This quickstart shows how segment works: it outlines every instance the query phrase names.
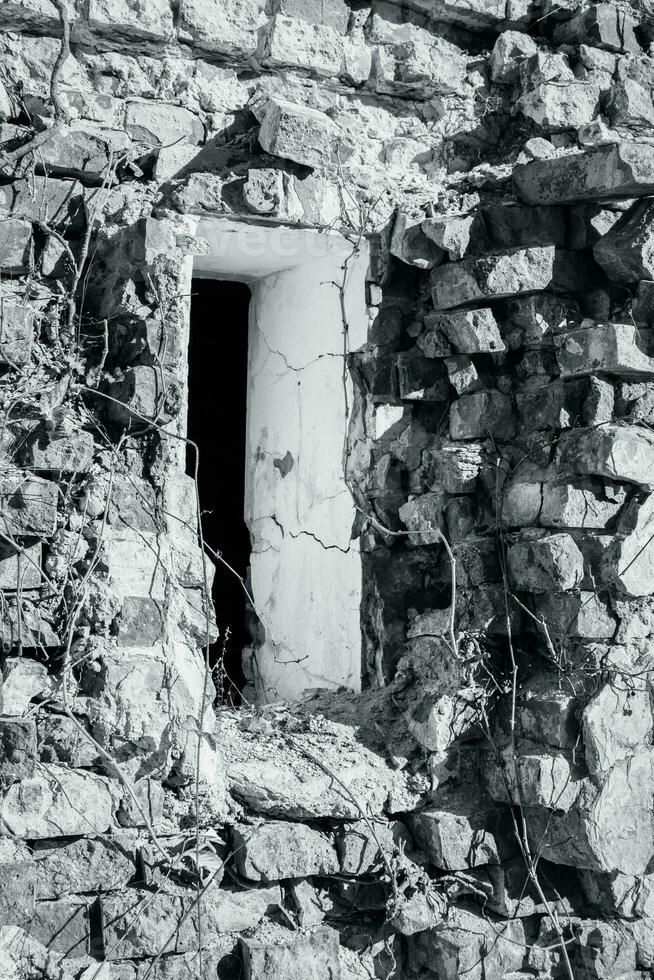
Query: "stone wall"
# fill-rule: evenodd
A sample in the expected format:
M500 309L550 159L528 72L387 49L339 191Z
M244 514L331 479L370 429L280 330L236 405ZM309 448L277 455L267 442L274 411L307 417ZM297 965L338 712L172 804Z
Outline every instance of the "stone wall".
M654 214L654 74L649 49L654 29L648 5L514 0L440 0L346 5L342 0L4 0L0 69L0 564L3 700L0 722L0 974L14 980L271 980L640 978L654 971L654 760L651 691L654 574L650 531L654 481ZM363 691L319 692L300 704L229 710L217 704L205 651L215 638L210 596L213 567L200 545L196 488L184 471L189 309L193 260L210 248L197 229L207 219L338 233L350 246L334 296L343 295L350 265L369 248L367 343L350 345L345 311L343 357L354 400L342 459L357 515L352 531L363 556Z

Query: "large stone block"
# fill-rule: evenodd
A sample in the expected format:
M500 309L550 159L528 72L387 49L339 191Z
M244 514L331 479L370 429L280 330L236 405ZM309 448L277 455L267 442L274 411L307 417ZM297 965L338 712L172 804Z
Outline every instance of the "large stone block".
M584 578L584 562L582 554L571 535L567 534L553 534L546 537L534 538L523 538L509 544L507 551L508 570L515 587L519 590L541 593L562 592L578 588Z
M312 24L320 24L328 26L340 33L345 34L348 26L350 11L344 0L273 0L271 10L272 15L279 13L291 17L300 18Z
M199 117L184 107L150 101L129 101L126 106L125 115L125 129L136 142L154 146L181 142L196 145L204 140L205 130Z
M490 758L486 773L486 785L491 798L500 803L509 803L526 807L541 807L558 811L567 811L573 806L582 787L582 768L574 764L572 754L548 750L540 746L531 747L524 745L515 753L509 749L502 752L502 760L499 764Z
M565 82L552 82L538 85L523 94L517 104L522 114L548 132L559 132L569 130L576 130L589 123L598 115L601 91L599 84L587 81L570 80Z
M27 713L33 700L45 698L51 692L51 681L46 667L37 661L22 657L8 657L4 660L3 669L3 679L1 687L2 695L1 699L3 712L10 716L19 717Z
M41 764L38 775L12 785L4 794L0 808L3 832L25 839L37 839L106 833L111 828L116 803L108 780L96 774L77 772L64 767Z
M54 901L40 901L36 903L34 917L30 927L30 936L40 942L47 948L68 958L81 958L96 950L92 948L89 909L89 900L81 897L63 898Z
M618 623L605 604L596 593L583 591L581 592L542 593L532 596L531 607L538 617L544 619L552 636L570 638L577 637L593 640L608 639L613 637Z
M654 725L651 694L643 680L637 679L633 682L625 682L617 674L614 681L604 685L583 710L582 723L583 742L587 767L592 776L601 783L616 763L629 758L642 746L651 744Z
M444 499L442 493L437 492L420 495L414 498L399 508L399 517L408 529L409 539L413 544L422 545L438 544L442 542L442 535L441 531L443 520L442 511Z
M60 230L66 229L70 232L78 233L82 230L84 222L83 199L83 187L78 181L35 175L0 186L0 208L30 221L42 221L52 228Z
M557 362L563 377L572 377L601 372L620 374L636 373L654 377L654 358L651 354L654 349L654 335L650 329L639 330L633 323L590 324L586 322L582 328L558 333L553 337Z
M36 753L36 726L34 720L1 717L0 722L0 784L4 787L10 786L14 782L31 777L35 771Z
M252 881L274 881L292 878L300 878L316 875L326 876L339 872L339 862L334 844L326 835L305 825L279 821L274 821L255 827L233 828L232 843L237 868L244 877Z
M470 790L457 793L448 793L439 798L439 802L410 817L409 824L417 844L435 867L446 870L463 870L489 864L498 864L513 851L513 841L507 821L506 809L494 803L476 787L476 793Z
M536 160L515 166L513 174L515 188L522 199L533 204L552 204L611 198L641 197L654 194L654 144L626 142L602 146L581 153Z
M551 246L524 249L477 258L469 258L434 269L431 274L432 295L436 310L447 309L490 299L497 299L545 289L552 285L555 267L555 248Z
M300 68L325 77L337 76L342 72L344 52L344 42L342 36L328 26L308 23L304 20L283 16L278 14L269 20L268 24L260 33L257 55L265 66L276 68Z
M91 467L96 447L92 433L82 429L50 438L45 429L37 430L36 437L26 444L20 455L22 465L34 471L43 471L58 474L86 473Z
M443 364L433 359L428 359L417 349L399 353L397 365L400 398L406 401L448 403L448 385Z
M579 725L577 717L579 702L577 694L562 683L558 675L550 674L530 677L528 683L518 695L517 712L517 728L519 736L532 742L559 748L573 748L578 744L579 734ZM510 722L510 715L508 711L505 720ZM511 725L506 725L507 733Z
M563 45L580 43L612 51L621 52L627 51L636 54L641 54L641 48L636 37L635 30L638 22L628 12L609 3L595 3L581 8L573 17L557 27L554 32L554 39L557 44Z
M492 435L501 440L511 439L515 435L516 427L516 416L511 398L497 390L475 392L465 395L454 401L450 407L450 435L453 440L461 440L486 438Z
M106 529L101 542L100 559L104 569L109 577L109 584L113 592L121 598L134 597L147 597L160 601L165 598L166 574L159 542L157 535L150 532L129 531L118 528L116 530Z
M382 865L383 860L380 847L387 856L399 847L411 849L411 837L405 825L399 821L384 822L374 821L374 837L367 822L362 819L358 821L343 824L336 829L336 843L340 864L340 872L345 875L363 875L373 872Z
M56 529L58 489L55 483L23 473L9 473L0 478L0 531L9 535L30 535L44 537L51 537Z
M244 980L279 980L282 976L286 980L302 980L306 977L310 977L314 980L340 980L339 935L334 929L324 926L311 933L303 934L289 932L286 941L280 939L272 944L264 937L241 938L240 943L243 956L244 972Z
M462 310L447 314L438 315L433 328L442 331L456 352L466 354L499 352L505 349L496 320L491 309L487 308Z
M25 220L5 216L0 218L0 268L6 274L20 274L26 272L29 264L32 245L32 224Z
M136 865L134 855L135 839L122 841L120 835L113 834L111 838L101 839L84 838L61 844L46 842L36 844L33 853L35 868L36 891L39 899L55 899L62 895L88 892L90 883L94 890L105 892L123 889L136 874Z
M654 125L654 103L650 86L644 86L634 79L626 78L612 84L607 109L607 114L613 127L617 128L622 127L629 128L636 132L640 131L646 134Z
M89 22L94 29L104 33L110 33L114 35L119 31L130 38L142 38L148 40L170 40L173 34L173 12L170 0L89 0L88 11Z
M108 142L82 129L52 128L49 136L39 148L39 163L55 176L70 177L82 177L86 179L100 180L106 172L110 162Z
M37 589L42 583L41 566L41 552L43 546L39 543L17 551L10 545L0 545L0 590L12 592L19 590Z
M253 54L257 46L257 31L267 21L264 12L265 0L182 0L179 9L179 35L181 40L189 40L200 49L216 54Z
M522 32L508 30L500 34L492 50L490 60L491 78L495 83L511 84L517 80L520 63L537 52L537 45L532 37Z
M548 813L534 809L527 811L527 822L531 839L545 860L595 871L641 875L647 870L654 855L654 816L651 805L651 789L654 778L654 749L642 746L635 755L617 762L610 770L600 789L586 779L575 805L565 813Z
M0 293L0 363L6 364L10 366L23 367L30 362L35 329L35 320L34 309L24 302L16 295ZM0 236L2 233L2 226L0 222Z
M197 904L192 893L180 894L156 893L135 889L127 889L121 893L103 898L104 942L107 958L116 961L157 955L167 940L166 953L171 954L197 950L199 941ZM266 888L253 888L246 890L232 891L225 888L214 888L203 906L202 921L202 944L204 949L219 945L221 934L242 931L255 928L269 909L278 905L281 900L279 885Z
M483 914L452 906L437 927L419 933L410 939L409 955L411 963L420 968L428 978L430 972L441 980L459 980L464 977L468 980L486 980L490 978L510 978L523 964L525 946L525 928L521 918L507 921L494 919L487 912Z
M560 473L599 476L620 482L632 483L650 490L654 489L654 434L644 428L608 424L595 427L574 429L560 435L557 457L557 467Z
M654 591L654 493L650 493L644 501L633 500L619 522L618 533L604 554L602 563L604 579L616 587L618 591L629 596L637 597L651 595Z
M0 910L3 926L14 925L29 928L34 915L36 890L35 885L35 870L33 864L27 855L21 861L20 854L15 854L16 860L5 860L4 855L0 865ZM0 954L0 966L3 959Z
M626 498L625 490L621 487L604 487L600 485L589 486L579 483L544 484L542 488L542 505L539 512L539 523L546 527L605 529L616 516L624 505Z
M643 200L635 203L594 246L595 259L613 281L628 283L654 279L654 204L649 200Z

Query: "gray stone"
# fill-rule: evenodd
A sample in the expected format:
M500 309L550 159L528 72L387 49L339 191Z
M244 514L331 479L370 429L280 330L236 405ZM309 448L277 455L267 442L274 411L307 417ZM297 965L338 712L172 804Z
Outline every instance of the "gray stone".
M13 294L0 293L0 362L10 366L25 367L30 361L35 330L34 317L34 310L26 303L21 303L19 297ZM0 237L4 228L0 222Z
M164 614L161 603L147 596L127 596L123 601L120 613L114 622L113 630L117 638L118 645L124 647L145 647L154 645L162 639L164 631Z
M23 465L37 472L42 471L57 473L82 473L88 471L92 464L96 446L92 433L82 430L49 438L42 429L37 434L37 438L21 453Z
M470 980L484 980L488 978L511 977L511 971L519 969L523 963L525 944L525 927L520 919L507 920L493 920L488 913L477 913L454 906L436 927L417 934L409 940L411 962L422 967L428 977L430 971L441 980L460 980L463 976Z
M51 228L79 232L83 229L83 188L80 182L72 180L57 179L50 175L46 177L30 173L29 179L25 178L0 187L0 207L28 221L43 221Z
M39 758L41 762L66 764L75 768L90 767L99 763L99 755L97 750L85 735L75 724L71 718L64 715L47 714L37 717L38 744Z
M563 207L532 207L517 203L508 203L492 204L488 203L479 208L482 218L487 251L496 251L535 246L546 246L553 245L561 247L566 246L566 218ZM474 250L479 254L484 243L484 238L478 232Z
M431 275L433 301L436 309L447 309L485 300L489 298L497 299L545 289L552 285L554 276L555 247L536 247L479 258L469 258L434 269Z
M340 980L339 941L338 933L330 927L324 926L313 932L305 934L287 933L287 939L280 938L272 942L264 937L241 938L240 942L243 955L244 971L244 980L278 980L283 977L287 980L301 980L309 976L314 980Z
M581 775L584 769L574 763L572 754L545 748L541 746L530 747L523 744L515 754L511 749L503 750L501 763L491 758L486 769L486 784L490 797L499 803L510 803L517 806L544 808L557 811L567 811L573 806L582 787Z
M30 936L50 949L68 958L80 958L94 951L92 947L89 913L89 902L86 898L77 897L48 901L40 901L36 903L34 915L30 928Z
M568 638L577 637L592 640L608 639L614 636L617 625L617 621L596 593L585 591L579 592L564 592L534 595L531 605L533 610L539 618L544 618L551 636Z
M633 426L620 426L613 423L592 428L573 429L561 435L557 455L557 467L561 473L601 476L620 482L633 483L646 489L654 490L654 435L647 430Z
M89 20L94 29L102 33L108 33L115 37L118 33L130 39L141 38L148 40L170 40L173 33L173 13L168 3L163 0L89 0L88 13Z
M612 280L619 282L637 282L643 279L650 280L654 278L654 206L650 200L636 202L595 245L594 254L597 262Z
M53 127L47 139L39 146L39 163L55 176L72 177L82 177L88 179L101 179L109 166L109 145L105 140L81 129L73 129Z
M612 383L602 378L590 377L588 381L588 387L582 410L582 416L585 423L589 426L596 426L613 421L615 413L615 391Z
M519 590L534 592L564 592L579 587L584 577L584 562L582 554L571 535L562 533L534 539L523 538L509 544L507 551L507 559L509 572L515 587Z
M569 20L558 26L554 32L554 42L561 45L583 43L612 51L621 52L626 51L636 54L642 53L634 31L638 22L628 12L609 3L595 3L584 7Z
M614 127L628 127L634 131L642 130L646 134L654 125L654 104L650 87L645 87L634 79L626 78L617 82L612 85L607 109L607 113Z
M600 486L592 487L580 484L562 483L560 484L544 484L542 490L542 505L539 516L541 525L548 527L603 529L615 518L623 506L626 498L625 489L619 488L608 494Z
M338 129L330 118L319 110L293 104L280 99L270 99L263 114L259 136L259 141L264 150L273 155L294 161L309 167L323 167L327 164L347 159L350 153L339 135Z
M41 543L29 546L18 552L10 545L0 545L0 590L5 591L27 590L37 588L42 584L41 567Z
M508 84L515 82L518 78L519 66L522 61L536 53L537 45L533 38L526 33L510 30L500 34L492 50L490 59L491 79L497 83Z
M106 833L112 825L115 803L108 780L95 774L78 772L62 766L40 764L38 775L14 784L4 793L0 810L0 817L6 831L22 839L36 839Z
M399 391L402 399L407 401L428 402L448 402L448 387L443 364L432 359L427 358L418 350L414 349L399 354L397 362Z
M19 535L30 534L41 537L49 537L53 535L56 528L58 489L55 483L25 473L15 472L4 475L0 480L0 531L9 535Z
M195 145L204 141L204 127L199 117L184 107L150 101L130 101L126 103L125 128L135 142L144 143L149 147L180 142Z
M179 11L179 34L181 40L191 40L198 47L213 54L242 54L252 55L257 47L257 31L265 23L264 4L257 0L182 0Z
M468 354L487 352L498 352L505 349L493 312L487 308L464 310L438 316L435 327L444 333L457 353Z
M348 26L350 11L344 0L273 0L271 11L272 15L278 13L292 17L301 18L312 24L322 24L330 27L342 34L345 34Z
M2 710L6 715L19 717L27 713L33 701L46 697L51 692L51 681L46 667L37 661L22 657L9 657L4 660L3 671L2 696Z
M651 744L654 727L650 692L642 681L638 679L631 683L623 681L617 674L614 680L605 685L589 702L583 711L582 722L583 742L586 761L590 774L601 784L615 764L631 757L641 746Z
M572 377L599 372L613 373L621 375L635 373L654 377L654 358L649 353L654 347L652 331L647 329L640 330L632 323L589 324L587 320L580 329L562 332L554 336L554 345L559 368L563 377Z
M512 849L512 838L506 822L506 810L479 793L478 785L475 792L447 793L439 796L439 802L410 817L409 825L417 844L434 867L446 870L462 870L489 864L498 864Z
M547 131L554 132L576 130L592 121L598 115L601 92L600 86L592 81L580 81L573 79L563 83L555 81L537 85L522 95L517 104L522 114Z
M627 142L598 147L582 153L532 161L515 167L513 171L514 185L520 197L529 203L542 205L611 198L641 197L654 194L654 146L643 143Z
M36 886L38 899L56 899L63 895L87 892L91 883L94 890L108 892L123 889L136 874L136 867L133 855L134 842L125 841L125 848L120 836L112 835L104 839L83 838L63 844L37 843L33 853L35 864Z
M383 822L377 820L372 825L375 833L374 837L369 826L365 819L341 825L336 831L336 843L340 864L340 872L345 875L362 875L371 873L382 866L382 850L387 857L395 852L397 848L410 848L411 837L404 824L399 821Z
M437 492L422 495L414 498L399 508L399 516L409 531L409 539L413 544L424 545L438 544L442 542L441 524L443 520L442 516L443 498L442 493Z
M249 880L265 882L293 878L300 878L316 875L325 876L339 872L339 861L333 842L324 834L305 825L280 821L274 821L255 827L233 828L232 833L232 843L236 865L240 874Z
M423 227L424 223L421 216L417 218L404 210L398 210L395 219L390 244L390 252L406 264L422 269L431 269L440 264L444 257L445 253L444 249L437 245L426 233Z
M167 939L166 953L171 954L197 950L199 938L197 909L193 894L189 891L183 894L154 893L137 889L127 889L120 893L103 898L104 944L108 960L119 960L156 956ZM279 886L233 891L223 888L213 888L210 902L204 903L202 926L203 947L210 948L220 942L221 934L232 932L239 932L256 927L269 909L278 905L281 900Z
M31 860L27 859L12 861L2 859L0 863L0 915L2 919L3 925L14 925L29 929L34 914L35 904L35 870ZM0 955L0 966L3 961Z
M579 725L577 720L578 696L557 675L544 674L530 677L528 683L518 695L517 714L518 732L521 738L544 745L560 748L573 748L579 741Z
M446 216L429 218L421 222L421 228L425 235L441 249L447 252L451 260L457 260L463 258L467 251L470 244L472 231L476 220L474 215L468 214Z
M36 726L34 720L0 717L0 783L4 788L19 780L27 779L33 775L35 769L36 755Z
M605 553L602 562L605 580L611 583L623 594L636 597L650 595L654 590L654 493L650 493L643 501L633 500L622 517L618 529L619 533L614 539Z
M308 70L315 75L326 77L340 76L343 67L345 46L343 37L330 27L322 24L310 24L303 19L292 18L277 14L269 20L265 28L260 32L257 56L265 66L272 68L298 68Z
M0 217L0 269L9 274L13 273L20 274L26 272L28 268L32 246L32 227L29 222L18 218Z
M450 405L450 437L455 440L486 438L492 435L497 439L504 440L512 438L516 430L516 418L511 398L497 390L475 392L461 397Z
M475 365L471 358L467 355L461 355L445 358L445 365L448 375L449 382L455 390L458 396L471 393L482 387L482 383L479 378Z

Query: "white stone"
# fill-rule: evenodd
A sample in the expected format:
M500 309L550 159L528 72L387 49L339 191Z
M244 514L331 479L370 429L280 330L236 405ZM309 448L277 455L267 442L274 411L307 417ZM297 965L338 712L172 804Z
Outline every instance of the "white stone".
M4 793L0 807L1 832L25 839L35 839L68 836L85 836L107 833L111 828L117 801L108 779L91 773L76 771L63 766L41 764L38 775L13 785Z
M583 741L587 766L592 776L601 783L610 770L617 762L627 759L637 751L639 747L651 743L654 723L650 693L641 679L631 682L617 674L590 701L584 710L582 718Z

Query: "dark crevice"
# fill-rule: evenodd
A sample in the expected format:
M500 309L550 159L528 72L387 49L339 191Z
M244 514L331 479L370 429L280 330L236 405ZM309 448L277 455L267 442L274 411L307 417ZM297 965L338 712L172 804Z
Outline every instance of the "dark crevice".
M249 535L244 519L248 311L251 291L245 284L208 279L193 281L189 362L189 397L188 436L199 448L199 492L205 541L244 579L247 575L251 548ZM224 688L218 693L229 702L238 703L245 682L241 663L241 652L251 639L246 627L246 597L241 583L222 563L217 562L213 593L219 637L210 650L215 681ZM188 452L187 471L191 476L194 471L193 452ZM219 667L224 649L224 679Z

